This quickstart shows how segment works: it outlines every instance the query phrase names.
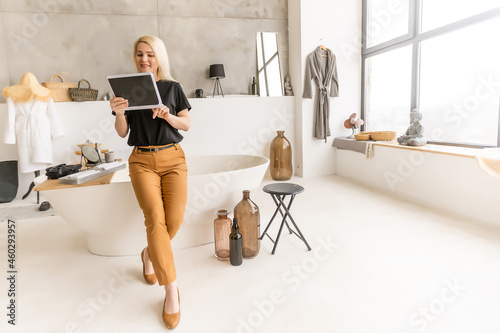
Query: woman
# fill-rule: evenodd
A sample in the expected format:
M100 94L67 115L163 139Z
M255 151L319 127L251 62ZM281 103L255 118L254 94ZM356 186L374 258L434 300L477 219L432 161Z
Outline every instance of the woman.
M160 38L153 36L143 36L134 43L134 58L138 72L150 72L154 75L163 103L162 107L153 109L124 111L129 101L120 97L115 97L110 100L110 105L115 117L115 128L120 137L124 137L129 133L128 144L135 147L129 158L129 168L131 180L137 200L144 214L148 246L140 253L143 264L143 275L148 284L158 283L165 288L165 298L162 315L165 325L170 329L176 328L180 319L180 297L178 291L171 242L183 221L187 197L187 169L184 153L179 144L183 137L178 130L188 131L190 124L189 111L191 107L179 83L171 78L166 47Z

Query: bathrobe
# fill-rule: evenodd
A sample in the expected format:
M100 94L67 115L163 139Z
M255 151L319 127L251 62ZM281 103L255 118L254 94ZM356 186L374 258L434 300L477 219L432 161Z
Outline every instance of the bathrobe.
M339 96L339 89L336 64L336 56L328 49L325 51L318 47L314 51L306 57L305 80L303 94L302 98L312 98L312 85L311 81L314 80L316 87L315 109L314 134L315 138L320 139L324 139L327 143L327 137L331 135L329 125L330 102L328 97L335 97Z
M24 173L32 172L46 168L53 164L52 147L51 138L59 137L63 135L63 131L58 118L52 98L45 102L35 99L24 102L15 103L11 98L7 98L8 114L4 139L4 143L9 144L18 144L18 150L19 172Z

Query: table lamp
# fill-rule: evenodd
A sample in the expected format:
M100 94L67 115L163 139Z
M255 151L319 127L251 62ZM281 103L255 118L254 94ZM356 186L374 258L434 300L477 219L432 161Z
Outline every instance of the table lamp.
M216 89L219 96L221 93L223 98L224 96L220 82L220 78L224 78L225 76L224 68L223 64L212 64L214 65L210 65L210 79L214 79L216 80L214 86L213 97L215 97L215 95Z

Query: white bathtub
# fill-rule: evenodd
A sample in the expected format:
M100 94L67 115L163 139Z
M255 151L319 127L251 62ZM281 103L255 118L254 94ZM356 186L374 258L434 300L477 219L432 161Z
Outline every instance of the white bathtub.
M130 180L128 168L115 173L109 185L81 186L64 189L42 191L44 196L64 220L87 234L87 247L91 253L108 256L135 255L139 254L146 244L146 238L143 214L136 200ZM174 249L191 247L213 242L213 221L216 217L213 212L220 208L226 208L232 211L234 207L241 199L243 190L257 190L266 172L269 162L266 157L247 155L217 155L213 156L187 156L188 174L188 197L184 221L172 244ZM46 180L45 175L35 178L35 184L39 185Z

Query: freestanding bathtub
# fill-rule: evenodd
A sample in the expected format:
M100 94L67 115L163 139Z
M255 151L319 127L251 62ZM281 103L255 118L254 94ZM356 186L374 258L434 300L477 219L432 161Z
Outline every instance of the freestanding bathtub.
M110 184L90 186L77 186L69 188L42 191L44 196L64 220L87 234L87 247L91 253L108 256L138 255L146 244L144 217L135 197L129 176L128 168L117 171L113 176ZM266 172L269 162L266 157L247 155L216 155L214 156L186 156L188 168L188 197L184 221L172 244L173 249L186 248L213 242L213 221L216 217L214 211L220 208L225 208L232 211L234 207L241 199L243 190L256 191ZM39 185L46 180L46 176L40 176L35 179L35 184Z

